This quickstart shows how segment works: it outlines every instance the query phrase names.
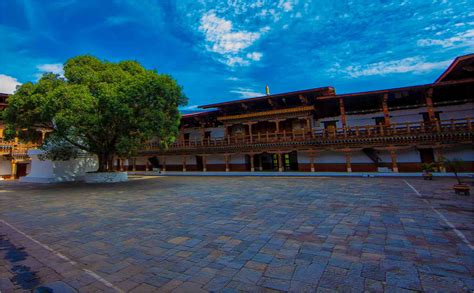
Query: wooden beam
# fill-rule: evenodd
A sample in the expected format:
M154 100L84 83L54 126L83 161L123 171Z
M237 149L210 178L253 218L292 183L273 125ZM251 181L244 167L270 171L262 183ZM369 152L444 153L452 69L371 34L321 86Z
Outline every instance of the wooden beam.
M384 125L386 126L390 126L390 116L388 106L388 95L386 92L383 96L382 101L382 105L384 116Z
M340 98L339 101L340 113L341 117L341 121L343 128L346 128L347 123L346 122L346 116L344 102L343 98Z

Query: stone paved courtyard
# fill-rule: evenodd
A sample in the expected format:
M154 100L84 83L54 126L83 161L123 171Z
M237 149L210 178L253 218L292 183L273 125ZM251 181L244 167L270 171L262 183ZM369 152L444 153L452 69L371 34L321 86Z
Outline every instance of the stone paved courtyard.
M450 188L454 179L439 179L429 182L420 179L344 178L146 177L115 185L61 184L53 185L28 185L11 182L0 182L0 292L24 291L39 287L38 293L52 287L57 292L78 291L82 292L121 291L143 292L260 291L327 292L338 291L400 292L409 291L468 292L474 290L474 232L474 206L472 197L455 196ZM406 182L412 185L422 196L417 195Z

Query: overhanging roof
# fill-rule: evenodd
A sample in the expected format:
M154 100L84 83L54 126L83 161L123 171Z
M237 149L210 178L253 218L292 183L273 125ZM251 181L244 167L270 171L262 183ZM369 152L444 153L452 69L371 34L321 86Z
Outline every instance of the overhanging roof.
M287 96L291 96L303 94L323 92L325 91L329 91L334 92L334 88L329 86L327 87L322 87L316 88L297 91L268 95L251 98L231 101L219 103L204 105L198 107L201 108L205 109L210 108L214 108L231 105L244 103L253 102L269 99L286 97Z
M463 79L468 78L474 78L474 54L467 54L469 55L460 56L456 58L451 64L437 79L435 83L446 81Z

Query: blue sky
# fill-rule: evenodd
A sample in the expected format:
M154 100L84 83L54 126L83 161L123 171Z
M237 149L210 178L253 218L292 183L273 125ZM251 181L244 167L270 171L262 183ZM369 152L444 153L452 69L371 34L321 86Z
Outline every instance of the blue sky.
M61 64L70 57L80 54L91 54L110 61L129 59L140 61L145 67L173 75L183 87L189 99L188 109L194 109L198 105L261 95L268 83L271 93L276 93L325 86L335 86L337 93L344 93L432 82L448 65L457 56L474 52L474 17L474 0L412 0L396 1L380 0L338 1L306 0L254 1L232 0L178 0L117 0L113 1L77 0L56 1L2 0L0 4L0 91L11 91L16 84L38 79L43 71L61 72Z

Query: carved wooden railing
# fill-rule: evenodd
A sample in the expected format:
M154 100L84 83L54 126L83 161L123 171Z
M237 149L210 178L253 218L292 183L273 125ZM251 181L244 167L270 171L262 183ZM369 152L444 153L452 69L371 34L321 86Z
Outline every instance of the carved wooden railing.
M417 122L393 123L389 126L381 125L375 125L353 126L343 128L319 129L312 131L304 129L297 131L282 131L278 133L272 132L259 133L251 135L246 135L230 136L219 138L211 138L180 140L169 146L168 150L181 149L191 149L211 147L222 147L268 143L303 142L319 142L324 144L328 144L339 141L343 144L346 142L366 141L370 139L387 139L397 137L408 137L416 140L416 136L456 133L470 133L474 132L472 118L464 118L462 119L454 119L431 122ZM144 146L144 151L151 150L160 150L159 143L149 143Z
M15 158L24 158L28 157L27 152L28 150L33 149L38 147L38 144L32 143L25 143L17 142L13 140L8 140L0 139L0 155L4 155L11 156Z

